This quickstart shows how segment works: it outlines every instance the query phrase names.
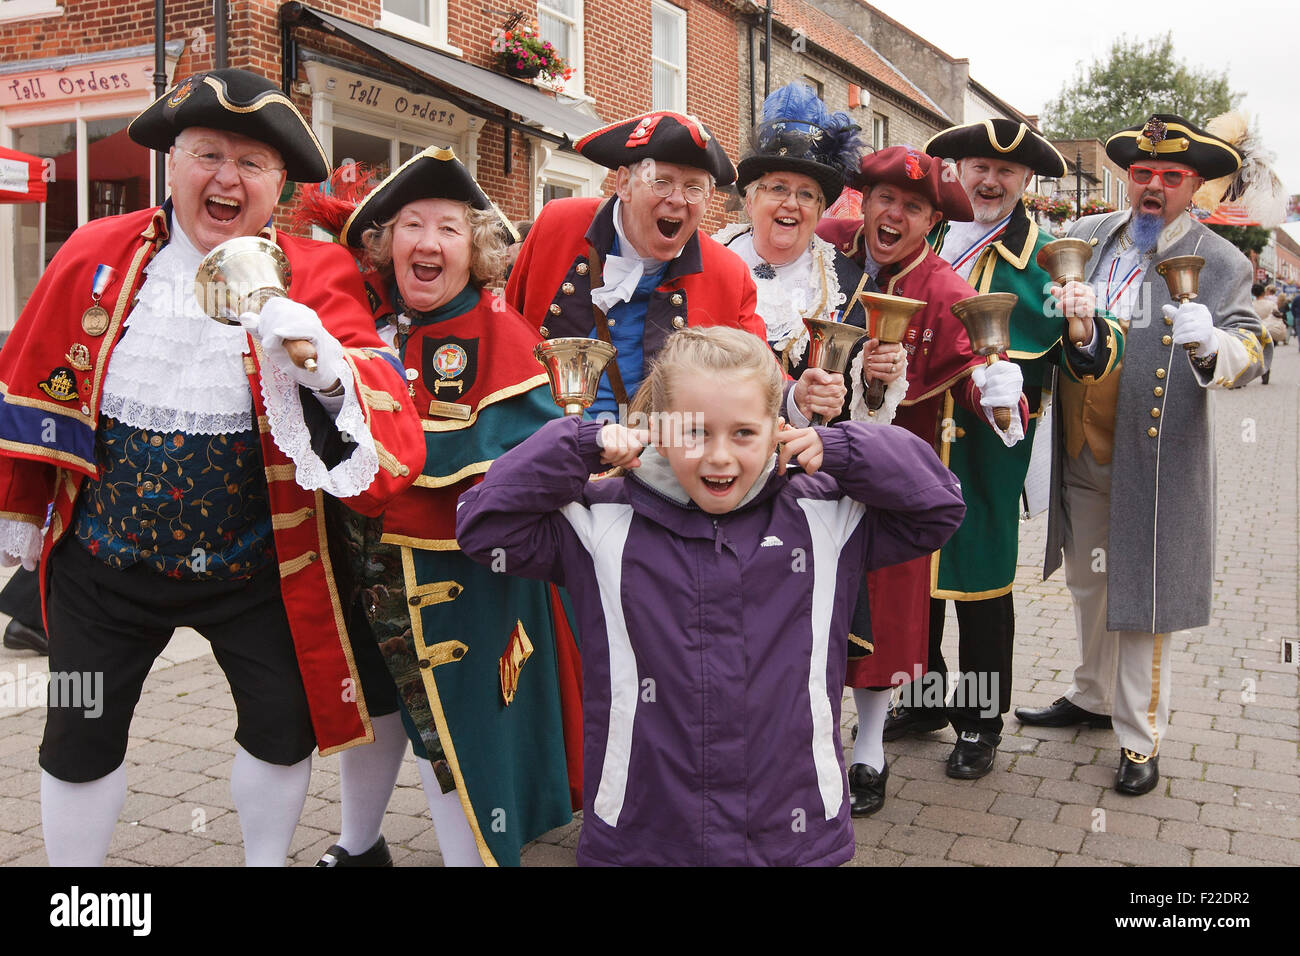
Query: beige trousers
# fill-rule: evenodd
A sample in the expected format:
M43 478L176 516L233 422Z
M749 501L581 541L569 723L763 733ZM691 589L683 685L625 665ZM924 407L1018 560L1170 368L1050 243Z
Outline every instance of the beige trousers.
M1168 727L1171 672L1169 634L1107 630L1107 568L1109 528L1110 465L1097 464L1086 444L1077 459L1065 455L1062 496L1064 515L1064 564L1066 581L1073 598L1081 659L1065 697L1077 706L1094 713L1111 715L1120 746L1143 755L1155 755Z

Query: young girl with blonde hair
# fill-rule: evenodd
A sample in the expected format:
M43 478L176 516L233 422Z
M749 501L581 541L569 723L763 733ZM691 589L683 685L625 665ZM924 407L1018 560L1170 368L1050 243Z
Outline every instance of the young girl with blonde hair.
M715 327L685 330L670 337L637 397L647 429L568 418L551 422L493 464L483 483L461 496L456 537L465 555L511 574L552 580L570 588L583 636L584 702L584 825L577 853L581 864L680 865L835 865L851 859L854 847L839 728L848 624L863 571L906 560L938 548L960 523L964 510L958 483L924 442L901 429L850 422L831 427L785 429L778 418L783 380L764 341L746 332ZM622 477L588 479L612 465L627 469Z

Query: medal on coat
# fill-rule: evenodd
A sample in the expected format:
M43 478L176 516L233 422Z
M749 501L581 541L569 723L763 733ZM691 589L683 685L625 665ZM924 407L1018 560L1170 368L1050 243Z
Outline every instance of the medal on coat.
M92 306L83 313L81 323L84 333L96 337L102 335L107 331L109 324L109 312L98 304L104 290L114 274L114 269L104 264L98 264L92 280Z

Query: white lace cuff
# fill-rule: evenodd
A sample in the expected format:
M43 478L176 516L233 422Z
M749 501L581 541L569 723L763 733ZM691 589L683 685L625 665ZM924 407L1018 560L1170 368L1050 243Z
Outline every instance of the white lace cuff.
M895 416L897 408L906 395L908 386L906 356L904 355L902 373L898 379L888 384L886 388L883 402L880 408L873 411L866 404L866 389L863 379L864 351L859 350L850 367L851 392L850 403L850 420L879 424L890 424Z
M335 424L340 433L356 444L351 455L332 468L327 467L311 447L311 437L304 419L299 385L274 362L267 360L261 366L261 387L272 437L276 445L296 466L295 481L307 491L322 490L338 498L354 497L369 488L379 468L378 452L356 395L354 379L350 374L341 379L345 392L342 405L335 416Z
M11 567L20 563L26 570L33 571L38 567L43 541L43 529L37 525L12 519L0 519L0 566Z

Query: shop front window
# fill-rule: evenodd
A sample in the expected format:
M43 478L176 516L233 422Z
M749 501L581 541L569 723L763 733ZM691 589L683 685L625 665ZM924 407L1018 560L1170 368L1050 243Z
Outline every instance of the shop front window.
M75 229L86 221L148 208L151 152L130 140L126 133L129 116L18 127L13 130L13 148L45 159L47 174L47 202L17 205L13 214L13 283L16 311L22 311L44 269ZM84 124L85 182L79 185L78 123Z

